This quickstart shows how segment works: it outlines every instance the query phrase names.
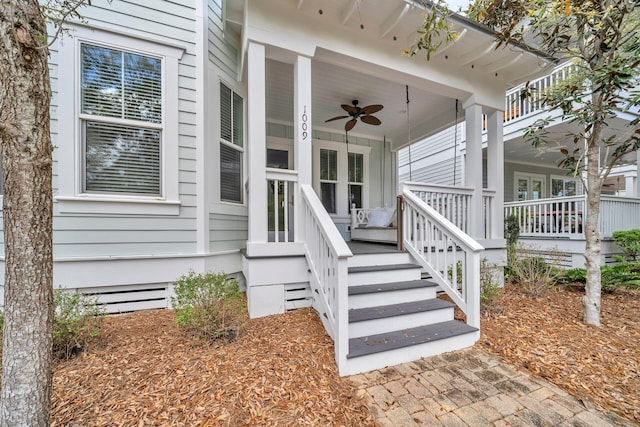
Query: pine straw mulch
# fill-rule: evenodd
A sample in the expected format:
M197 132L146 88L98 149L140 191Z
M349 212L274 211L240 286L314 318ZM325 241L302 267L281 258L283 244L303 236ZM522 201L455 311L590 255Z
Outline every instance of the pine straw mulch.
M587 326L582 321L581 290L558 287L552 290L545 296L535 299L527 296L514 286L506 286L503 293L496 302L497 309L491 314L482 318L480 346L492 353L503 357L506 362L522 366L554 383L587 404L592 402L597 408L613 411L640 424L640 291L619 289L612 293L602 294L601 328Z
M249 320L246 334L229 343L210 345L185 336L174 325L172 312L168 310L147 311L107 318L100 340L74 359L58 363L55 367L51 426L179 425L192 426L210 425L233 426L256 425L326 425L366 426L374 424L365 403L356 396L356 389L346 380L339 378L333 356L333 345L315 312L310 309L302 309L287 314Z

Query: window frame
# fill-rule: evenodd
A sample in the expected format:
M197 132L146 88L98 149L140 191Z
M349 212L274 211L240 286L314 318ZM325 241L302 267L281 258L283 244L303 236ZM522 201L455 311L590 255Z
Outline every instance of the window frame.
M549 197L555 198L560 197L566 197L564 196L557 196L553 194L553 180L561 180L563 184L563 191L565 190L567 181L573 181L575 184L576 193L575 196L578 196L582 194L581 187L581 181L579 178L559 175L551 175L550 178ZM572 196L565 196L568 197L574 197Z
M56 137L60 142L69 141L73 143L59 143L55 152L58 165L58 194L55 199L60 213L140 214L159 215L178 215L180 206L178 173L179 165L178 103L169 101L178 99L178 64L186 49L182 46L163 43L124 33L77 24L69 24L73 38L65 38L58 42L58 70L73 68L73 72L59 72L57 76L59 93L67 97L73 96L73 102L61 102L58 94L55 100L59 113L57 118L59 125ZM81 113L81 47L83 43L161 59L161 78L162 104L160 154L160 195L149 195L118 193L97 193L84 191L85 147L83 132L83 121L97 117L100 122L148 127L151 123L133 121L126 119L88 115Z
M513 201L520 201L518 197L518 179L526 179L528 182L528 192L532 193L532 182L534 180L541 181L541 189L542 193L539 199L543 199L547 197L546 193L547 189L546 185L546 181L547 176L544 174L529 173L525 172L520 172L516 171L514 174L513 187L514 197ZM521 201L527 201L538 200L531 197ZM528 193L528 196L532 196L533 195Z
M332 217L337 218L341 217L345 218L349 217L350 208L349 197L348 153L363 154L363 186L362 203L364 208L369 207L369 188L370 184L369 173L369 167L371 147L351 143L337 142L313 139L313 188L321 199L320 174L320 149L326 149L338 151L337 158L336 208L336 213L328 213Z
M216 177L218 180L218 187L219 203L235 206L245 206L247 198L243 183L246 181L246 132L246 105L245 96L236 89L235 85L229 84L225 79L221 78L218 81L218 121L219 125L217 135L218 145L218 173ZM240 190L241 201L223 199L222 194L222 169L221 165L222 157L222 152L221 148L223 145L240 153ZM231 141L224 140L222 136L222 113L221 104L222 95L220 91L223 84L231 93L231 133ZM234 117L234 95L238 96L242 101L242 145L233 144L234 136L234 125L233 121Z

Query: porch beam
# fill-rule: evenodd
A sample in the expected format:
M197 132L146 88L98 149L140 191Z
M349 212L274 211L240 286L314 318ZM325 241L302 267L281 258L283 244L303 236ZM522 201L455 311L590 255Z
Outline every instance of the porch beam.
M491 208L488 213L490 216L489 228L491 233L486 237L489 239L504 239L504 162L503 111L496 110L487 114L487 187L496 191Z
M342 23L344 26L358 8L358 1L360 0L351 0L350 4L343 10L342 19Z
M476 240L484 238L483 233L483 225L482 220L483 216L482 191L483 184L482 153L482 106L476 103L466 104L462 105L465 109L466 127L466 150L465 173L465 186L473 189L473 194L469 208L469 215L468 234Z
M474 51L460 58L460 66L466 66L471 64L475 61L485 56L491 52L497 46L497 42L493 41L495 42L490 43L486 49L479 51Z
M407 2L405 5L400 8L385 21L381 28L382 28L381 38L383 38L390 34L398 25L404 16L406 15L410 8L410 6Z
M451 47L459 42L465 37L468 32L467 28L463 29L455 40L446 44L439 49L438 51L433 54L433 56L437 56L441 55L445 52ZM413 36L414 38L415 40L415 36Z
M297 55L294 65L294 159L295 167L298 173L298 181L295 192L295 196L297 201L294 205L294 241L299 241L301 237L302 227L302 208L300 188L301 185L312 185L312 122L311 118L312 94L311 90L312 86L311 59L305 56Z
M266 171L266 95L265 49L264 45L250 42L247 51L247 64L248 100L247 104L248 114L248 169L248 209L250 213L248 217L248 243L266 243L268 235ZM247 244L247 251L250 256L251 245Z

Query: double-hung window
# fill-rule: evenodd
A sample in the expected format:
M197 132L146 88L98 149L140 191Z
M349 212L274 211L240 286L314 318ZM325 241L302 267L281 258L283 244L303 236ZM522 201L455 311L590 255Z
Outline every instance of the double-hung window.
M357 208L363 208L364 182L364 154L359 153L348 152L348 176L349 212L353 204Z
M336 150L326 149L320 149L320 186L321 200L328 213L337 213L337 207L336 198L338 179L337 157L338 153Z
M144 39L131 35L69 23L69 27L75 37L59 41L57 45L57 66L52 70L59 86L52 99L52 105L56 110L57 128L52 133L52 143L58 147L53 157L57 162L57 207L60 213L136 214L151 215L180 215L179 178L180 112L179 97L179 64L186 49L178 45Z
M244 147L243 138L244 129L243 122L243 98L221 82L220 85L220 201L236 203L243 203L243 192L242 188Z
M162 62L160 58L89 43L80 43L80 105L82 173L82 193L144 196L162 196L162 151L163 131Z

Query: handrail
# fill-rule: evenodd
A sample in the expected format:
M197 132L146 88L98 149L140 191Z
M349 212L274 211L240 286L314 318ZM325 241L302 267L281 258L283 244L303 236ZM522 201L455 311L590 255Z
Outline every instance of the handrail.
M311 186L306 185L300 185L301 195L302 223L302 234L305 245L305 254L311 275L310 284L313 295L313 307L319 314L325 328L334 341L335 358L340 372L345 372L348 350L348 260L353 254L340 234L334 223Z
M450 221L406 188L403 192L403 242L405 249L409 251L447 294L460 308L466 315L468 325L480 328L480 253L484 248Z
M472 195L474 191L473 188L439 184L430 184L418 182L404 182L403 185L405 189L408 189L414 192L435 192L446 193L459 194Z

